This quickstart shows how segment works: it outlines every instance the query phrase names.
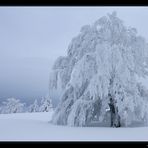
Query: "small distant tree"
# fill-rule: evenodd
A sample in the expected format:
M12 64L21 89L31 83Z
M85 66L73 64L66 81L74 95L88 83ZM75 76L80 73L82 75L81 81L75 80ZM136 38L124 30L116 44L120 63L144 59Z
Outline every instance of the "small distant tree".
M34 103L29 106L29 112L38 112L39 110L39 106L37 100L35 100Z
M20 102L20 100L18 99L13 98L9 98L1 104L3 104L2 109L2 111L0 112L5 113L18 113L23 111L23 108L25 104Z
M49 112L51 110L52 106L51 100L49 96L45 96L47 97L43 97L41 101L40 111L43 112Z

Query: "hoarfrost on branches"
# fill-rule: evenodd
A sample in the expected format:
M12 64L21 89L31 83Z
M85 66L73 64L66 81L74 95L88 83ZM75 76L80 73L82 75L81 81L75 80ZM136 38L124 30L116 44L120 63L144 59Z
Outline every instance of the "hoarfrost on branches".
M50 97L54 99L59 99L60 101L53 116L52 122L56 124L75 126L89 126L95 119L100 123L104 123L108 119L107 113L110 112L112 107L115 109L115 114L111 119L117 127L117 119L119 126L130 126L134 121L146 123L148 114L147 106L148 102L146 93L147 89L136 81L136 77L144 77L147 75L148 47L143 37L137 35L137 31L135 28L127 27L124 25L123 21L118 18L116 12L112 13L99 19L91 25L86 25L81 29L80 33L77 37L73 38L68 48L67 57L59 57L55 63L51 74L49 87L50 93ZM112 106L108 106L112 103Z

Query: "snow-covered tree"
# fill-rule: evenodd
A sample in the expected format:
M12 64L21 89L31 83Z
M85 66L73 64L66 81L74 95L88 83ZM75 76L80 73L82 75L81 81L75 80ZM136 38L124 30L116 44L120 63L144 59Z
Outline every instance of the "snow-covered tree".
M48 96L44 96L46 97L42 97L41 103L39 111L42 112L49 112L50 111L52 107L52 103L50 97Z
M20 100L18 99L12 98L8 98L7 100L3 102L2 111L2 113L19 113L23 111L23 108L25 104L20 102Z
M38 112L39 110L39 106L37 100L35 100L34 103L29 106L29 112Z
M58 58L53 67L53 70L51 74L49 87L50 89L50 97L54 99L60 98L60 102L57 107L52 120L53 124L58 124L76 126L89 126L93 120L97 119L99 123L105 122L107 115L106 109L108 108L111 114L112 112L112 106L115 110L112 119L115 126L120 123L121 126L128 126L135 121L143 121L147 120L148 110L147 111L148 100L145 96L146 89L137 83L136 77L144 77L148 74L147 70L148 66L147 64L148 54L148 45L143 37L137 35L136 28L126 27L123 22L116 16L116 12L111 13L99 19L91 25L83 26L79 35L73 39L68 48L68 52L67 56Z

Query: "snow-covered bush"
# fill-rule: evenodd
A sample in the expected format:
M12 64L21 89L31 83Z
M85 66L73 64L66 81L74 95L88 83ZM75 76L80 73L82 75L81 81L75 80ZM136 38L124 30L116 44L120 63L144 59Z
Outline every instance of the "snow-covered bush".
M8 98L4 103L3 101L2 109L1 113L18 113L23 112L23 108L25 104L20 102L20 100L18 99L12 98Z
M43 97L41 101L41 106L40 104L39 111L42 112L49 112L50 111L52 107L52 103L50 97L48 96L44 97Z
M35 100L34 103L29 106L29 112L38 112L39 110L39 106L37 100Z

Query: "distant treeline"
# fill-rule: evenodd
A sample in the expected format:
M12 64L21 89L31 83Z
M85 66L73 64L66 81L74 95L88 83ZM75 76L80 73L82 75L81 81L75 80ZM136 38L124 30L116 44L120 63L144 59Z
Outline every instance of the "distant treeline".
M27 106L26 103L20 101L20 99L12 98L5 99L7 100L5 102L4 100L0 106L0 113L3 114L17 113L28 112L46 112L50 111L51 107L52 109L52 104L51 100L47 95L46 97L42 97L41 100L42 101L37 101L37 99L35 99L35 100L32 104Z

